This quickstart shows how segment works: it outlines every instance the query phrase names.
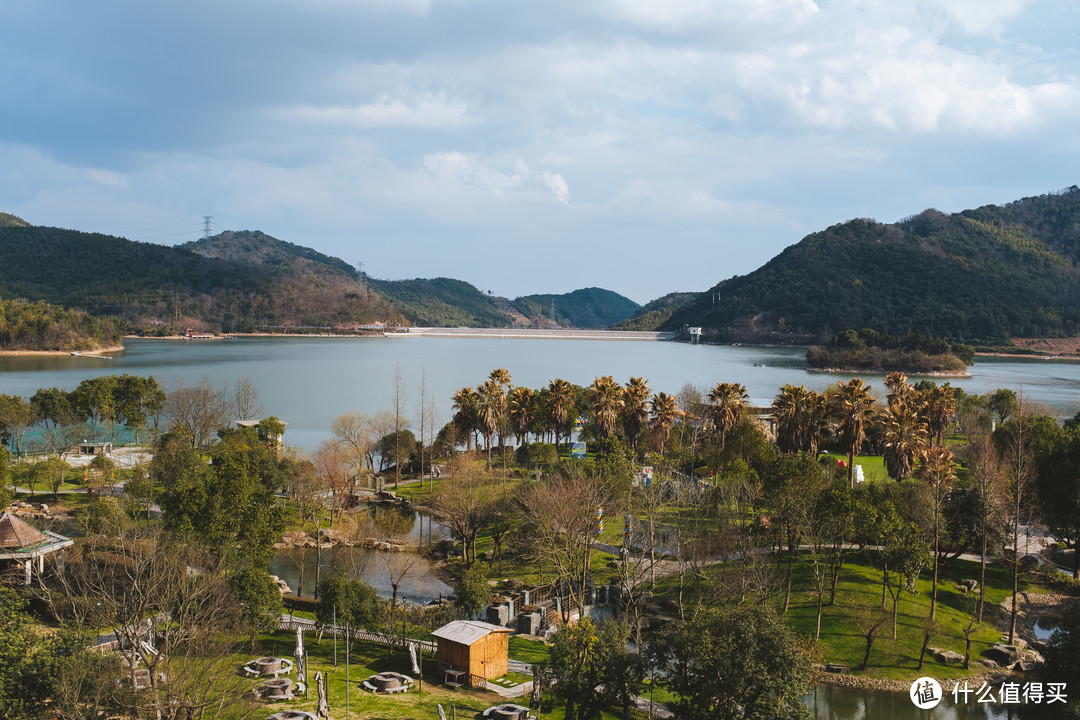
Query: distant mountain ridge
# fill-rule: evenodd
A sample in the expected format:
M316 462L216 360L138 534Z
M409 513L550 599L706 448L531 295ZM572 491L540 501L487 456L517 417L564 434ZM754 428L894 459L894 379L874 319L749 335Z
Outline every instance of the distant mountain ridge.
M400 308L409 320L416 325L483 327L533 327L537 328L566 327L593 329L605 328L629 316L638 307L636 303L612 291L595 288L587 288L563 294L522 296L513 300L484 293L467 282L446 278L406 280L369 280L372 287ZM552 304L555 308L555 317L550 316Z
M119 317L128 332L176 332L187 326L233 332L253 331L263 326L328 326L369 323L375 321L405 322L404 316L374 293L366 293L347 272L318 261L298 257L295 263L278 262L284 254L262 253L264 264L230 254L231 260L205 256L185 249L131 241L111 236L45 227L0 225L0 297L42 300L64 307L85 310L93 315ZM266 244L281 251L279 246L251 233L233 233L236 243ZM197 247L204 252L214 251L207 243Z
M612 330L643 331L654 331L662 325L680 308L696 299L702 293L688 292L672 292L651 301L642 306L630 317L612 326Z
M661 327L675 331L685 325L701 326L719 339L746 335L795 332L827 337L842 330L868 328L897 335L911 332L969 342L982 341L1001 342L1012 336L1060 336L1080 333L1080 187L1073 186L1059 192L1026 198L1001 206L990 205L949 215L931 209L889 225L859 218L809 235L750 274L726 279L673 313Z
M157 334L177 332L188 326L230 332L286 330L338 330L379 321L386 323L489 327L546 327L556 325L591 328L604 327L631 315L638 305L612 291L590 288L563 295L532 296L514 301L484 293L465 281L443 278L392 281L364 278L344 260L255 231L228 231L172 248L99 234L30 225L12 215L0 214L0 298L19 298L85 310L94 315L118 318L123 331ZM552 300L559 310L555 321L544 315Z

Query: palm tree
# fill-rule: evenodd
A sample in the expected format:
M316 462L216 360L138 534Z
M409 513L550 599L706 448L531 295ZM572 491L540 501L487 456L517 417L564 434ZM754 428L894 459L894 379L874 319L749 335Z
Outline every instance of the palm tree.
M453 422L457 430L466 438L466 451L471 450L471 444L472 434L477 427L477 411L478 397L476 392L471 387L464 387L453 394L453 406L454 411Z
M510 390L512 379L511 373L507 370L503 368L495 368L489 375L490 381L497 383L502 399L502 412L500 413L499 422L496 430L498 437L498 445L500 446L505 467L505 453L504 438L507 433L508 427L508 420L506 410L506 397Z
M565 425L569 417L569 413L575 403L575 395L573 387L568 381L558 378L549 382L548 389L552 424L554 429L556 452L559 448L559 439L561 430Z
M928 449L919 474L927 485L932 513L932 529L934 541L932 593L929 620L934 620L936 616L936 600L938 577L939 551L942 517L944 506L953 484L957 480L953 467L953 459L951 451L947 448L939 446Z
M654 395L650 403L651 409L651 415L650 426L655 436L659 438L661 458L663 457L666 440L679 414L679 408L675 397L662 392Z
M479 426L485 437L487 460L487 468L491 470L491 454L492 438L499 426L503 416L505 407L505 398L502 385L493 380L489 380L477 388L477 417Z
M884 381L885 386L890 390L887 396L887 404L890 408L899 402L905 402L911 399L918 391L911 387L907 381L907 377L903 372L895 371L887 374Z
M633 449L637 450L638 438L642 428L649 418L649 412L648 403L650 390L646 380L640 377L631 377L623 390L623 410L622 415L623 427Z
M946 384L927 390L922 393L923 402L922 411L923 418L934 444L940 446L944 441L944 433L949 429L956 411L957 403L954 388Z
M890 402L889 406L878 416L878 422L883 431L884 441L884 463L889 476L898 481L902 481L912 476L916 463L921 460L927 446L926 428L913 397L909 394L906 399L900 399Z
M718 383L707 395L711 405L709 411L720 438L720 449L723 450L726 442L726 436L735 426L741 418L747 402L749 398L745 386L737 383Z
M528 387L515 387L510 391L507 402L507 409L509 418L517 443L521 444L527 436L531 418L530 414L531 406L534 400L533 393Z
M616 425L624 405L622 389L620 385L614 381L612 376L602 376L595 379L588 389L587 394L590 410L602 440L611 437L615 432Z
M865 436L866 424L872 411L874 400L870 392L870 386L865 385L861 379L854 378L848 382L838 382L838 390L830 395L829 399L831 412L837 424L840 443L847 450L849 482L854 488L854 458L860 449Z
M782 387L772 406L773 415L776 422L776 441L781 451L790 454L804 452L816 455L824 426L824 397L818 393L803 386L796 387L789 384Z

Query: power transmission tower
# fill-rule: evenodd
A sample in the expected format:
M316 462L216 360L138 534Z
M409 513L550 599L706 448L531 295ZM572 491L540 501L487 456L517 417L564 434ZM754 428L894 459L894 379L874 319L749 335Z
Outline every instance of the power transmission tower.
M204 239L210 237L211 231L211 220L212 216L203 216L204 224Z

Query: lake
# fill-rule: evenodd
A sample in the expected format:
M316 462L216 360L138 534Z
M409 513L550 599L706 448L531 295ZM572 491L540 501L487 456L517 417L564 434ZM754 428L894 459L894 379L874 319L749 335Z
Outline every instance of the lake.
M400 369L406 396L406 415L416 417L422 378L438 409L438 425L451 419L451 396L458 388L480 384L495 367L511 371L514 384L537 388L558 377L586 386L598 375L613 375L620 383L632 376L645 376L653 390L675 393L687 382L710 389L717 382L744 383L754 405L769 405L782 385L789 383L820 390L852 376L808 371L802 348L720 346L651 341L403 336L387 338L248 338L202 341L129 339L113 360L67 356L0 356L0 393L28 397L42 387L74 388L85 378L122 373L153 376L166 388L207 378L219 386L248 376L257 386L266 412L288 423L285 442L310 451L330 435L330 426L335 417L350 411L374 412L392 407L395 369ZM972 377L950 381L968 392L982 394L1002 387L1014 389L1059 417L1070 417L1080 409L1080 363L1071 361L980 357L971 369ZM877 395L883 395L882 375L863 374Z

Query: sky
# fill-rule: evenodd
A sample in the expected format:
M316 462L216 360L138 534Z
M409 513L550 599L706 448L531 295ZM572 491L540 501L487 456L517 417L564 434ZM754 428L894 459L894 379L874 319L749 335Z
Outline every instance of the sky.
M202 237L206 215L213 231L255 230L341 258L379 279L451 276L506 297L602 286L642 303L671 291L703 291L726 277L750 272L807 234L859 216L890 223L933 206L947 213L1054 191L1080 182L1080 4L1072 0L580 0L223 0L156 3L130 0L5 0L0 9L0 208L30 222L171 245Z

